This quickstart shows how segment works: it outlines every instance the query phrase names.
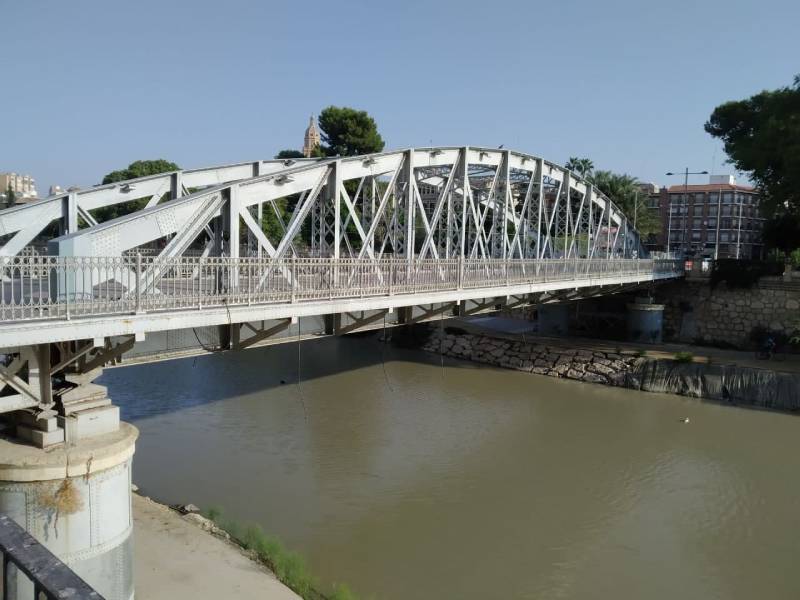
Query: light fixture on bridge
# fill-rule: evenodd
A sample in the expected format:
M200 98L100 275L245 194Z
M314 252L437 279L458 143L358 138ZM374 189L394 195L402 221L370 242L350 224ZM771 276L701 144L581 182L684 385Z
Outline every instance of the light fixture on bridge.
M430 151L430 155L432 156L436 156L443 153L444 152L440 149L435 149Z
M290 182L294 181L293 178L287 175L280 175L275 179L275 183L276 183L280 185Z
M480 160L483 160L484 157L488 157L488 152L484 151L479 152L479 156Z
M374 158L370 157L368 157L363 160L363 164L364 166L368 166L376 163L377 162Z
M134 187L129 184L125 184L120 187L120 191L124 193L127 193L135 189Z
M283 161L283 165L287 167L291 166L291 165L295 164L296 161L292 159L287 159Z

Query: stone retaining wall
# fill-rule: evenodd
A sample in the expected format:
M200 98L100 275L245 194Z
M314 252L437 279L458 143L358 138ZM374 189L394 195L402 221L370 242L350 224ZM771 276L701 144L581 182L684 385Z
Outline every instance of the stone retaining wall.
M514 341L482 335L446 333L442 336L438 331L433 332L421 349L481 363L528 372L589 382L623 386L627 375L640 359L636 354L594 351L547 346L540 344Z
M452 357L526 372L651 392L669 393L735 404L788 411L800 411L800 374L737 366L700 363L681 363L671 360L645 358L630 352L611 352L548 346L531 342L515 341L483 335L464 333L444 333L434 330L420 348Z
M753 346L752 335L755 330L768 330L789 336L800 327L800 284L786 283L780 277L764 277L754 287L745 289L728 287L724 282L712 288L707 281L682 281L666 284L658 289L657 297L665 303L664 322L665 339L691 343L705 343L729 345L740 348L749 348Z

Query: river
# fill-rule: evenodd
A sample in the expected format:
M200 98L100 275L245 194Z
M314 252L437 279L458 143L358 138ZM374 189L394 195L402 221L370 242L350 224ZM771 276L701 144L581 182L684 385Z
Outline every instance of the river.
M796 563L800 548L800 438L796 416L717 405L675 396L644 393L472 365L383 344L376 336L319 339L295 344L106 370L101 380L126 418L142 431L134 462L134 482L160 501L222 507L229 517L258 524L304 556L323 583L345 582L362 597L382 599L593 598L705 599L799 598L800 580ZM298 356L302 383L297 385Z

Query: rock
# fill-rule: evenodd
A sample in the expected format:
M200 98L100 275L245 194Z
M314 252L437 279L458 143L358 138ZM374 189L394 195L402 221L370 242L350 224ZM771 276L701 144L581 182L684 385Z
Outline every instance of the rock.
M584 373L576 369L575 369L570 368L566 373L566 377L571 379L580 380L584 377Z
M185 514L196 513L200 513L200 508L193 504L186 504L184 505L179 505L175 508L181 512Z
M595 373L587 372L582 375L582 380L586 382L597 383L605 383L607 382L606 378L601 375Z
M139 491L139 487L135 483L131 483L131 491L135 493Z
M548 375L550 374L550 370L548 367L534 366L531 371L531 372L535 374Z
M610 367L605 365L599 364L593 364L588 367L588 371L604 375L610 375L616 371Z

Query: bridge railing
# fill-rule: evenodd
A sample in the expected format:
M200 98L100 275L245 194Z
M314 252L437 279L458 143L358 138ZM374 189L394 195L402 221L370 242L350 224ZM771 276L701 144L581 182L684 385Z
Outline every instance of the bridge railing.
M65 598L73 600L103 600L103 597L60 560L8 516L0 514L0 553L2 553L2 576L0 580L0 593L3 599L29 598L33 600L55 600Z
M384 258L377 260L366 259L292 258L276 261L266 258L240 258L195 256L161 259L138 256L132 257L60 257L44 256L0 258L0 322L39 319L69 319L73 317L239 305L284 303L489 288L560 281L604 280L619 276L642 280L682 275L681 261L636 259L423 259Z

